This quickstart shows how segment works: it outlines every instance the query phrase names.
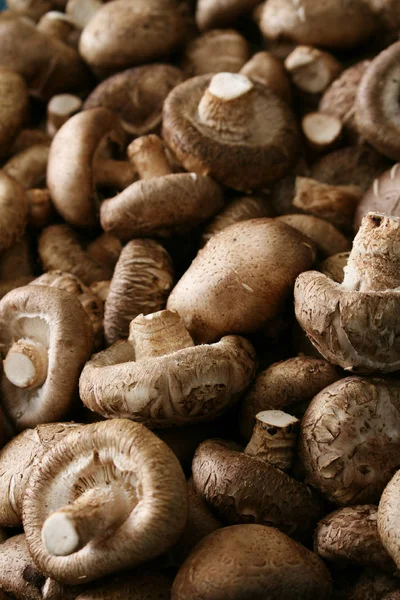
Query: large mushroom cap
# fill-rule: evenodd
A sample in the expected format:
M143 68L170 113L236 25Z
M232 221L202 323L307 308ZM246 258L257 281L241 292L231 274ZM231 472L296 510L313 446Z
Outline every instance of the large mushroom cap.
M32 471L24 497L23 520L30 553L39 568L61 583L81 584L120 570L145 562L167 550L177 540L185 525L187 505L186 481L178 461L170 449L151 432L140 424L118 419L79 427L72 431L48 451ZM102 506L99 496L109 503Z
M163 136L169 146L186 169L204 175L209 175L229 187L244 191L260 188L283 176L295 159L299 145L299 136L296 122L290 108L265 86L251 82L244 74L220 73L213 77L206 75L195 77L175 87L168 96L164 105Z
M174 582L171 600L238 600L242 599L251 600L308 600L330 598L331 584L330 574L322 562L316 555L272 527L249 524L224 528L214 532L202 540L182 566Z

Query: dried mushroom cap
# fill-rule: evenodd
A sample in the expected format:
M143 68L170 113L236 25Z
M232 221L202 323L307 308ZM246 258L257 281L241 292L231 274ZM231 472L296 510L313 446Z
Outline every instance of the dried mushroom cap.
M308 535L322 515L320 501L311 489L257 456L245 454L237 444L219 439L211 439L200 444L193 458L192 473L196 489L224 524L231 524L249 522L274 526L294 538L301 539Z
M45 271L58 270L70 273L76 276L85 284L89 286L94 282L106 280L112 277L113 267L109 264L103 263L97 260L84 250L76 233L72 228L65 224L58 224L49 226L43 230L39 238L38 247L39 255Z
M198 545L182 566L175 580L172 591L172 600L200 600L204 598L215 600L238 600L242 598L249 600L262 600L266 597L270 600L311 600L315 598L329 598L331 594L331 577L323 563L316 555L274 528L253 524L248 524L224 528L210 534Z
M226 336L217 344L195 346L179 315L168 310L145 316L141 315L131 322L129 341L116 343L106 350L93 356L83 370L80 381L80 395L83 402L89 409L109 418L124 417L139 421L150 427L166 427L174 425L182 425L214 419L235 403L248 386L255 374L255 351L248 341L238 336Z
M399 530L400 483L400 471L397 471L389 482L384 490L380 499L378 511L378 530L382 543L386 550L395 562L398 568L400 563L399 544L399 539L400 535Z
M0 251L8 250L24 233L27 222L28 212L28 199L22 187L15 181L8 176L4 171L0 171Z
M91 93L85 101L84 110L101 106L110 109L120 117L122 126L128 133L136 135L143 135L152 131L160 125L162 118L162 107L165 99L171 90L183 80L183 74L179 69L168 64L152 64L130 69L114 75L100 83Z
M0 107L0 121L1 125L0 138L0 156L3 157L9 153L11 145L21 129L28 114L28 94L26 85L22 77L19 74L1 66L0 71L0 96L1 100Z
M320 391L342 377L342 373L338 368L323 360L306 356L300 356L273 364L259 374L250 388L243 400L240 422L241 433L246 439L250 439L254 427L256 414L264 410L279 410L286 409L293 414L300 415L304 409L304 404L310 401Z
M315 2L315 0L268 0L263 6L260 17L260 28L265 37L272 40L284 38L300 44L306 44L338 49L354 47L367 40L374 30L376 19L372 10L364 0L354 0L342 2L335 0L327 0L323 2Z
M109 345L121 339L127 339L129 332L129 323L140 314L144 315L158 311L164 307L173 284L173 268L171 259L166 250L158 243L149 239L133 240L123 248L114 271L104 309L104 329L106 341Z
M63 290L41 286L28 285L9 292L0 302L0 348L4 359L1 383L3 408L18 430L34 426L40 423L56 421L68 414L75 399L78 380L81 368L91 354L93 342L93 331L89 320L79 300Z
M270 88L280 99L289 104L292 102L292 92L291 85L283 64L273 53L262 51L253 55L251 59L241 68L240 73L247 76L252 80Z
M156 569L146 568L132 574L124 574L107 579L75 597L74 600L170 600L170 591L172 583L170 577Z
M329 256L336 253L345 251L350 249L350 243L346 236L341 232L331 223L314 215L298 214L288 214L277 217L277 220L291 226L309 238L315 245L317 249L322 256Z
M13 595L12 597L18 600L43 600L42 590L41 590L46 578L34 564L29 554L24 534L20 534L12 537L0 544L0 561L1 565L0 580L0 590Z
M177 459L164 443L142 425L121 419L117 419L78 427L69 433L47 452L31 472L23 503L23 520L28 546L33 559L40 569L58 581L69 584L81 584L126 568L131 568L161 554L174 544L185 527L187 513L187 495L185 478Z
M319 492L332 502L339 505L370 503L377 503L384 488L400 464L400 389L398 382L354 377L347 377L327 387L314 398L306 412L302 422L300 438L300 452L307 479Z
M375 211L397 217L400 216L400 193L399 189L400 175L400 163L396 163L373 181L363 197L357 208L355 218L355 228L359 227L363 218L368 212Z
M396 565L387 553L383 546L379 536L377 523L378 515L378 507L373 505L359 505L339 509L328 515L319 523L314 535L314 551L326 561L341 565L352 564L358 564L366 567L379 569L394 574L396 570Z
M27 429L12 439L0 452L0 525L7 527L19 527L22 522L22 503L25 489L33 465L40 460L44 453L49 449L71 429L78 426L72 423L53 423L40 425L32 429Z
M314 271L303 273L297 278L294 291L296 318L313 344L325 358L349 371L362 373L397 371L400 366L400 359L398 339L399 329L397 315L400 307L399 278L399 270L400 258L398 254L400 230L400 219L376 213L369 213L363 219L361 227L353 242L353 246L347 265L344 270L345 276L342 284L338 284L325 275Z
M159 59L174 50L184 41L187 22L184 6L176 0L137 0L133 3L129 0L116 0L103 5L85 27L81 35L79 49L81 55L95 73L103 77L130 67Z
M41 144L33 145L26 149L14 155L7 161L3 167L4 172L20 184L23 188L27 190L34 187L42 185L45 181L50 149L50 144L46 142Z
M193 78L177 86L169 95L164 104L163 137L182 165L188 170L204 175L209 175L221 183L238 190L245 191L263 187L283 176L295 160L300 142L297 124L289 107L270 90L259 83L253 83L244 75L233 73L220 73L214 76L206 75Z
M384 50L373 59L362 78L360 85L358 89L355 109L357 125L361 135L374 147L380 152L394 160L400 160L400 145L399 141L400 127L397 119L399 88L398 77L400 73L399 63L400 51L400 42L396 42Z
M225 27L233 22L240 17L249 12L258 4L259 0L198 0L196 7L196 23L201 32L208 29L212 30L218 27Z
M231 29L212 29L189 42L185 49L182 60L182 66L186 74L191 77L211 73L216 73L228 71L232 73L239 72L250 56L250 52L249 45L245 37L241 35L238 31Z

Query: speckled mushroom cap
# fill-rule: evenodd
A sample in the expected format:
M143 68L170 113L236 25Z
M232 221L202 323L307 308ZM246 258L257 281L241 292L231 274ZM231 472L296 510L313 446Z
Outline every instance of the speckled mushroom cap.
M121 146L123 139L123 132L117 116L105 108L99 107L78 113L69 119L58 131L54 137L50 151L47 174L47 183L55 208L69 224L79 227L94 227L98 221L98 210L95 184L94 161L96 151L103 140L108 140Z
M384 172L378 177L376 177L363 197L356 210L354 228L358 229L364 216L371 211L375 211L396 216L400 216L400 163L397 163Z
M12 595L12 598L19 600L42 600L43 597L41 588L45 581L45 577L35 566L29 554L24 534L19 534L11 537L0 545L0 561L1 565L0 576L0 598L3 600L2 591Z
M78 379L81 367L91 354L93 342L93 331L89 320L79 300L63 290L41 286L28 286L11 290L0 302L0 349L5 360L1 383L3 408L15 426L19 430L42 423L60 420L68 413L75 398Z
M315 245L321 256L330 256L339 252L343 252L350 249L350 242L346 237L336 226L322 218L317 217L309 214L287 214L277 217L278 220L291 226L310 238Z
M128 133L136 135L143 135L152 131L160 125L162 117L162 109L163 103L169 92L177 85L183 81L183 73L178 69L168 64L151 64L127 70L109 77L98 85L85 100L84 109L92 108L101 106L110 109L120 117L122 126Z
M80 397L88 408L109 418L124 417L139 421L150 427L162 427L211 420L232 406L248 386L255 374L255 351L248 341L238 336L226 336L216 344L195 346L178 314L170 311L162 311L146 316L140 315L132 321L130 337L127 342L120 342L93 356L83 370L80 381Z
M384 547L395 562L398 569L400 562L399 544L400 536L399 525L400 517L399 513L400 499L400 469L394 475L387 485L383 492L379 503L378 512L378 529L381 540Z
M264 187L283 176L295 160L300 142L296 121L289 107L267 88L256 82L252 83L244 74L220 73L213 76L205 75L192 78L174 88L165 101L162 133L166 142L186 169L204 175L209 175L221 183L238 190L245 191Z
M323 563L316 555L274 528L251 524L227 527L214 532L202 540L182 566L175 580L172 591L172 600L244 600L308 600L329 598L331 593L331 580L329 572Z
M192 469L193 480L197 491L219 517L224 524L249 523L258 523L275 527L294 538L302 539L309 534L322 514L321 503L313 490L267 462L256 457L245 454L239 445L220 439L210 439L200 444L193 458Z
M8 176L4 171L0 171L0 251L8 250L24 233L28 217L28 199L21 185Z
M400 388L398 382L389 380L348 377L330 385L322 391L314 398L306 412L302 422L299 447L307 479L319 492L332 502L339 505L345 505L377 502L384 488L400 464Z
M46 453L32 471L25 493L23 507L23 521L29 550L37 566L44 572L60 582L70 584L82 584L123 569L131 568L163 553L175 542L183 530L186 520L187 503L185 478L178 461L172 451L148 429L137 423L118 419L79 427L69 433ZM59 537L56 522L70 534L75 530L80 539L74 550L64 548L63 556L52 549ZM54 523L53 535L49 538L46 533L50 523ZM107 505L98 500L99 495L107 500ZM81 517L84 535L79 527Z

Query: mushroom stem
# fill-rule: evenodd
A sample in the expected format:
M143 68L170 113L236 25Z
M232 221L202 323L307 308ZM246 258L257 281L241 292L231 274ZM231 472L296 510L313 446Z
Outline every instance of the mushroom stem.
M94 175L97 186L109 186L117 188L119 190L123 190L136 180L136 169L129 161L120 161L111 159L97 158L95 164Z
M78 96L71 94L59 94L52 97L47 106L47 131L49 135L53 137L55 134L67 120L82 109L83 102Z
M283 471L288 471L292 465L297 438L298 428L300 423L298 419L280 410L268 410L260 412L256 415L256 423L254 427L252 437L249 442L244 451L248 455L257 457L269 463L273 466Z
M253 112L252 93L254 86L250 79L244 75L231 73L219 73L212 78L208 87L201 98L198 109L199 118L201 123L224 134L227 137L233 140L243 139L246 135L248 124Z
M85 492L71 504L51 514L43 524L42 533L42 541L48 552L54 556L67 556L79 550L97 537L105 537L118 528L128 517L132 510L132 503L122 488L114 485L102 488L96 487Z
M147 136L143 136L134 140L128 147L127 152L129 158L136 168L139 175L140 179L150 179L155 177L159 177L171 174L172 172L165 153L163 143L157 135L152 134Z
M175 352L182 349L194 346L194 342L185 327L183 321L178 313L167 310L163 310L147 315L140 315L131 322L130 327L129 340L134 347L136 361L148 358L161 356Z
M400 286L400 218L379 213L370 212L363 219L359 230L354 240L352 248L347 265L344 269L343 287L349 290L368 291L376 291L393 289Z
M20 339L11 346L3 363L4 372L8 380L17 387L22 388L33 388L42 385L46 379L48 366L48 351L46 347L40 343L27 339Z

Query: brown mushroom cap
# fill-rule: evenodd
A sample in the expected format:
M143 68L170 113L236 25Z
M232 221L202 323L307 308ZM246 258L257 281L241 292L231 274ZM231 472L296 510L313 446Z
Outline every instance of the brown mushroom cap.
M327 387L314 398L306 412L302 422L300 438L300 451L304 468L309 482L322 494L332 502L339 505L345 505L377 502L383 489L400 465L400 389L397 381L348 377Z
M400 563L399 544L400 535L399 530L400 483L400 471L397 471L387 485L383 492L379 503L378 514L378 530L383 545L398 567Z
M177 459L164 443L142 425L120 419L78 427L69 433L45 454L32 470L25 493L23 507L23 519L29 551L40 569L62 583L81 584L125 568L130 568L163 553L176 542L185 525L187 506L185 478ZM115 495L116 502L105 509L110 525L108 531L106 522L96 520L96 510L102 510L96 503L96 495ZM67 536L78 535L80 543L76 548L61 555L52 550L53 545L64 543L63 534L64 529ZM82 538L79 527L79 513L87 516L81 527L88 528L86 537ZM91 507L89 497L94 499L91 516ZM52 538L47 537L52 528Z
M0 302L0 344L2 355L6 357L1 383L3 408L19 430L42 423L60 420L68 413L75 398L78 379L81 367L91 354L93 342L93 331L89 320L79 300L63 290L41 286L28 286L11 290Z
M248 386L255 374L255 358L254 349L248 341L238 336L225 336L220 342L210 345L195 346L177 313L161 311L147 316L140 315L132 322L130 338L127 342L120 342L93 356L83 370L80 381L80 395L83 402L88 408L109 418L122 417L142 422L149 427L166 427L210 420L214 419L233 405Z
M27 223L28 211L28 199L21 185L9 177L4 171L0 171L0 251L3 251L11 247L23 235Z
M314 252L311 241L293 228L276 220L264 218L240 222L225 229L218 236L212 237L177 284L169 297L167 307L178 312L183 319L187 328L197 343L212 342L229 333L243 334L259 330L278 315L292 290L294 280L297 274L311 265L314 259Z
M298 45L289 55L285 61L285 67L289 73L295 85L304 92L314 94L322 93L339 75L342 69L341 64L335 59L333 55L312 46Z
M328 515L319 523L314 535L314 551L326 561L341 565L352 564L358 564L367 567L380 569L393 574L396 570L396 566L382 545L379 535L377 523L378 513L378 507L373 505L360 505L338 509Z
M321 515L321 503L312 490L302 483L257 457L250 456L242 452L240 446L220 439L211 439L200 444L193 458L192 469L193 478L197 491L225 524L252 522L274 526L292 537L302 539L312 530Z
M110 268L110 277L116 265L122 249L122 244L116 237L106 233L102 233L87 246L86 252L94 259L98 262Z
M330 574L320 559L313 553L275 529L260 525L248 524L229 527L215 531L201 541L182 566L175 580L172 591L172 600L237 600L246 598L246 600L284 600L311 600L315 598L330 598L331 586Z
M292 91L290 81L282 61L271 52L262 51L253 55L251 59L243 66L240 72L250 78L250 79L270 88L278 97L288 104L292 103Z
M257 5L259 0L198 0L196 7L196 21L198 28L202 31L219 27L225 27L233 22L241 16L249 12Z
M214 76L206 75L195 77L179 85L171 91L164 104L163 137L178 159L187 170L210 176L230 187L243 191L260 188L283 176L295 160L299 145L299 132L293 115L289 107L270 90L257 82L253 83L244 75L228 73L220 73Z
M103 5L85 27L81 35L79 47L80 53L84 59L98 75L105 76L130 67L159 59L175 49L184 41L186 22L185 11L176 0L137 0L133 3L129 0L117 0Z
M41 144L33 145L26 149L12 156L5 164L3 168L4 172L21 185L26 190L42 185L45 181L50 148L50 143L43 143Z
M146 568L131 574L122 574L119 576L109 577L102 582L96 584L86 591L73 598L73 600L170 600L171 581L170 577L154 568Z
M27 116L28 110L28 94L26 85L22 77L16 73L1 66L0 71L0 99L1 97L0 112L1 131L0 134L0 156L3 157L9 153L11 145L18 134Z
M27 190L27 193L29 204L28 225L36 229L40 230L49 225L54 221L56 213L48 190L41 188L34 188Z
M317 249L322 256L329 256L336 253L345 251L350 249L350 243L346 236L331 223L314 215L298 214L288 214L277 217L277 220L291 226L309 238L315 245Z
M104 306L104 329L106 341L109 345L121 339L127 339L129 332L129 323L140 314L149 314L160 310L165 307L168 296L173 285L173 268L171 259L166 250L158 242L148 239L130 241L123 249L118 260L110 285L110 289Z
M356 212L354 226L358 229L364 216L369 212L375 211L394 216L400 216L400 193L399 189L400 177L400 163L396 163L393 167L376 177L369 188L366 192L358 206Z
M352 0L351 4L329 0L320 3L313 0L301 0L297 2L290 0L267 0L260 15L260 27L263 34L271 40L285 38L301 44L306 44L332 48L349 48L359 45L369 37L375 28L376 19L371 8L362 0Z
M40 572L34 564L29 554L26 542L25 535L21 534L11 537L0 545L0 561L1 565L0 578L0 591L12 594L12 597L18 600L42 600L43 598L41 587L45 582L46 576Z

